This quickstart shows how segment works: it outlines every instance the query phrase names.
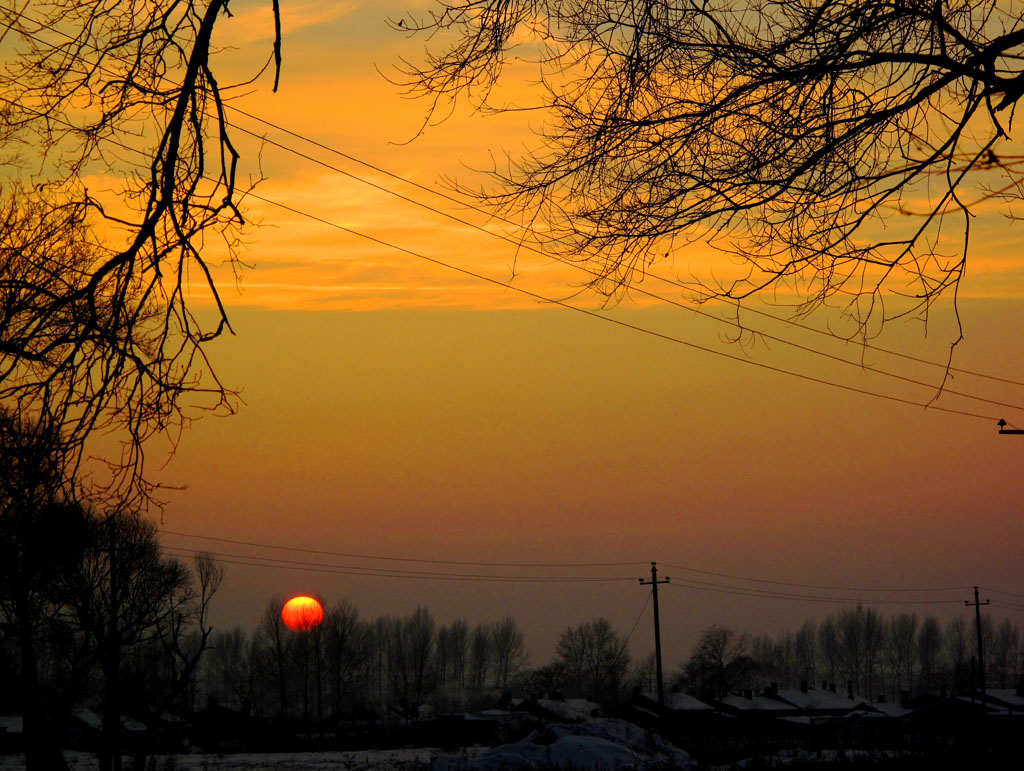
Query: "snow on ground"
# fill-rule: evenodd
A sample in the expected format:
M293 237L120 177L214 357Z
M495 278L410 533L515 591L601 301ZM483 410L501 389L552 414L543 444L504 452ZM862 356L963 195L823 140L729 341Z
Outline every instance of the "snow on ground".
M847 765L857 762L862 763L876 763L895 760L911 761L920 760L920 755L912 752L877 750L823 750L819 751L797 750L784 750L771 755L759 756L720 766L712 766L710 771L744 771L748 769L766 769L815 766L828 764ZM907 767L919 767L915 764Z
M353 771L418 771L429 768L439 771L476 771L571 768L575 771L614 771L639 768L689 771L695 767L688 754L653 734L621 720L596 719L580 725L552 724L536 730L520 741L491 748L472 748L455 755L442 755L438 749L424 748L383 751L293 753L186 754L153 757L147 767L162 771L323 771L341 769ZM65 752L68 766L75 771L97 771L98 765L94 756L78 752ZM0 771L25 771L23 756L0 756Z
M496 771L508 769L544 769L571 768L575 771L615 771L621 769L678 769L686 771L695 767L687 753L666 742L659 737L624 721L611 719L595 719L579 725L551 724L533 732L520 741L480 751L475 757L441 756L434 760L431 771Z
M368 771L414 771L427 768L439 750L431 748L372 751L290 753L249 753L227 754L204 753L154 757L151 762L156 771ZM65 758L71 771L98 771L96 756L86 753L65 751ZM0 771L25 771L24 755L0 756Z

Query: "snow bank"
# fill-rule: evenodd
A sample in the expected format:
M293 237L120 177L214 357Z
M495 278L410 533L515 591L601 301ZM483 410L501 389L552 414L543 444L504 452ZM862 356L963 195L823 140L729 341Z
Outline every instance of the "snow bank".
M440 756L433 762L432 771L512 771L516 769L537 769L570 768L576 771L616 771L620 769L680 769L687 771L695 767L689 755L655 735L624 721L611 719L596 719L580 725L553 724L537 730L518 742L483 750L474 758L455 756Z
M730 764L711 767L711 771L744 771L748 769L769 769L795 767L817 767L823 765L849 765L853 763L877 763L896 760L920 761L920 754L912 752L885 750L847 750L822 750L818 751L800 750L784 750L773 754L744 759Z
M181 754L169 757L157 756L152 758L153 766L159 771L166 768L176 771L338 771L417 771L428 767L431 759L439 752L435 747L389 751L321 752L295 753ZM88 753L65 751L65 758L70 771L97 771L98 765L96 757ZM25 771L24 756L0 756L0 771Z

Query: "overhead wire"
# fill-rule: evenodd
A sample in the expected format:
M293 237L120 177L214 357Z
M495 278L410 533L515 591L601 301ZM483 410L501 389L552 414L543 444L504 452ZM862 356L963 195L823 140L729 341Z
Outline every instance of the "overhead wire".
M943 393L1016 410L1024 410L1024 406L962 392L942 384L936 384L903 375L860 361L852 360L760 330L749 327L727 318L705 311L681 301L652 292L633 284L628 291L654 300L751 334L758 338L771 341L845 365ZM490 230L468 220L405 195L285 145L234 124L228 124L242 132L303 159L355 180L393 197L424 209L462 225L580 271L596 278L600 274L583 265L544 251L524 242Z
M366 568L358 566L276 559L243 554L212 552L204 552L216 558L218 562L268 568L286 569L367 577L463 581L491 583L614 583L631 582L636 579L632 576L566 576L544 575L497 575L404 570L388 568ZM190 556L202 552L179 547L163 547L173 556Z
M665 585L676 590L687 589L754 598L850 605L856 604L873 605L957 605L962 601L958 599L942 599L924 600L913 598L885 599L848 597L839 597L767 591L722 585L688 579L677 581L670 581Z
M630 567L646 565L645 561L552 563L548 562L528 562L524 563L425 559L350 553L278 545L259 542L202 535L159 528L158 532L169 535L254 547L345 558L377 560L408 563L431 564L476 567L554 568Z
M269 559L244 555L211 553L220 563L252 567L360 577L386 578L484 583L527 584L532 583L563 584L580 583L632 583L637 579L633 576L519 576L447 573L428 571L402 571ZM840 597L758 590L683 579L666 583L667 587L759 599L849 605L890 605L894 606L945 605L959 606L962 601L958 598L925 600L917 598L882 599L866 597ZM164 547L169 556L190 557L200 552L179 547ZM1015 607L1008 604L999 604L1004 607Z
M470 561L401 557L387 555L355 553L289 546L249 540L218 537L158 528L159 533L172 536L225 543L262 549L353 559L453 566L517 568L586 568L609 567L640 567L648 565L647 561L519 562L497 561ZM732 580L803 589L868 593L878 592L906 594L940 592L955 592L967 590L967 586L913 587L882 588L859 586L814 584L759 578L697 568L669 562L658 562L662 567ZM1024 595L1015 595L995 589L989 589L990 592L1007 594L1024 598Z
M284 210L427 262L529 297L539 302L560 307L630 330L737 362L853 393L857 393L911 406L993 422L999 420L998 416L967 411L909 399L836 382L714 349L585 308L573 305L565 300L549 297L399 245L283 203L265 197L250 191L247 196Z
M504 217L495 212L485 210L464 197L460 199L350 154L228 103L228 109L250 119L340 157L460 206L476 211L490 218L535 235L532 228ZM858 345L877 352L949 371L1024 387L1024 381L958 367L893 350L865 341L859 341ZM433 210L446 217L462 222L459 218L402 195L347 171L341 170L320 160L234 124L227 124L304 158L419 206ZM835 340L846 341L846 339L833 333L790 319L785 319L754 308L744 307L742 311L782 324L794 327ZM476 229L546 257L583 269L577 264L563 259L516 239L509 238L472 223L464 223ZM645 276L688 291L695 291L682 282L661 275L652 271L645 271ZM762 336L768 336L764 332L753 330L713 314L701 314ZM701 301L714 300L727 301L717 296L696 292L702 295ZM650 294L633 285L630 290ZM699 310L684 304L685 308L692 311ZM668 298L652 295L668 303Z
M994 588L987 588L987 591L993 593L1011 597L1015 598L1024 599L1024 594L1011 592L1002 589Z
M620 655L626 651L628 644L645 613L650 603L654 593L653 587L648 593L644 603L629 632L623 640L620 650Z
M427 570L408 570L370 566L302 561L228 552L205 552L225 563L267 568L290 569L347 575L415 579L519 583L547 583L632 582L636 577L624 576L510 575L506 574L450 572ZM668 585L687 589L755 598L840 604L916 605L960 604L960 599L880 598L823 595L744 586L677 577L674 583L670 581ZM880 589L813 585L737 576L709 571L698 571L716 576L780 586L835 591L857 591L863 594L900 592L905 593L947 591L958 591L964 587L935 587L923 589ZM467 563L460 561L380 557L364 557L359 558L395 560L414 563L511 568L536 567L556 568L589 568L607 566L636 565L640 563ZM351 554L261 544L254 542L209 537L208 540L223 541L241 545L352 558ZM164 546L174 556L197 553L181 546ZM668 567L686 569L667 563L660 563Z
M745 327L727 318L695 308L679 301L649 292L639 287L632 287L631 291L647 296L658 301L667 303L765 339L771 340L863 370L931 389L937 389L937 396L943 392L1016 410L1024 410L1020 405L963 392L947 387L911 378L868 365L862 361L855 361L761 331ZM295 148L226 121L225 125L243 132L303 159L354 179L382 191L386 194L460 223L512 244L518 248L523 248L596 276L596 273L577 263L542 251L533 246L511 238L452 214L436 208L386 187L301 152ZM225 101L226 108L241 115L318 147L345 159L369 168L462 206L467 204L458 199L345 153L322 142L317 141L292 130L261 118ZM951 367L936 362L871 345L864 341L863 346L942 368L949 372L960 372L999 381L1020 385L1024 384L1017 381ZM844 339L830 333L824 333L820 330L747 307L744 310L768 317L779 323L783 323L838 339ZM647 273L655 279L684 288L682 284L652 273ZM525 227L498 215L494 218L517 227ZM282 205L252 194L255 199L274 206ZM48 43L29 33L24 33L44 46ZM469 208L493 216L470 204ZM932 403L911 402L917 405L928 406ZM505 288L509 287L508 282L496 282ZM67 33L56 31L69 39ZM295 213L312 216L293 209ZM470 272L477 278L482 276ZM7 24L8 29L14 28Z
M998 601L990 603L990 607L1024 613L1024 605L1020 605Z
M930 401L922 402L828 380L711 348L588 309L573 305L565 300L549 297L405 247L255 193L249 190L243 195L281 209L421 260L531 298L541 303L555 305L622 328L740 363L841 390L915 407L993 422L1000 417L936 405ZM144 152L109 137L101 138L126 150L142 154ZM74 128L73 124L53 116L47 116L50 121ZM0 101L13 104L12 100L0 97ZM204 176L207 181L217 183L215 179Z
M905 593L959 591L967 588L962 586L929 587L925 588L887 588L883 589L873 588L799 583L765 579L711 571L669 563L661 563L664 567L734 580L801 588L834 591L869 592L884 592Z

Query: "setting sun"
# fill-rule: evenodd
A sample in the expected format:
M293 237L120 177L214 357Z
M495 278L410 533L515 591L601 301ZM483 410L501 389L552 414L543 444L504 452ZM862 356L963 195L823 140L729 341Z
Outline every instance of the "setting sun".
M283 606L281 614L283 622L291 629L298 631L307 631L319 625L323 621L324 613L322 605L314 598L307 596L296 596L291 599Z

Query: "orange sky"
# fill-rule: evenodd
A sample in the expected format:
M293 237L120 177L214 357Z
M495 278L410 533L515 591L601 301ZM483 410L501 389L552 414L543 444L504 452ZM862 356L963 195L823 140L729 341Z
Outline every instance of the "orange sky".
M188 490L169 494L162 526L173 531L331 551L437 560L505 562L637 562L581 573L622 578L621 582L522 584L390 579L228 565L228 580L216 608L219 624L252 626L270 595L298 593L353 600L366 615L407 613L425 603L442 622L461 614L472 623L516 615L539 665L562 629L602 613L626 633L642 608L646 592L636 584L648 561L778 581L855 587L829 596L953 600L952 604L914 608L948 617L973 584L1024 593L1021 502L1024 437L999 437L991 417L1024 423L1021 411L945 395L936 404L987 416L970 418L890 402L801 380L683 345L671 337L737 357L915 401L927 401L933 392L767 341L748 349L727 343L730 328L684 310L636 297L607 312L613 319L655 331L659 337L562 309L338 231L261 201L250 201L248 212L260 226L249 230L240 294L221 281L238 335L211 347L226 383L242 388L246 405L236 418L201 421L186 433L163 475ZM407 3L284 3L285 63L278 95L262 80L239 107L433 189L446 173L472 183L491 155L531 142L522 117L488 119L461 113L414 140L425 106L404 100L378 73L418 47L382 24L389 7L400 17ZM553 299L572 296L580 275L392 197L269 145L262 150L260 196L505 282L515 261L518 287ZM1024 281L1014 233L995 212L980 219L961 311L966 335L955 364L1024 381L1020 327ZM835 609L838 605L742 597L674 586L661 597L667 668L673 668L703 626L723 622L751 632L774 631ZM268 55L272 30L266 2L231 3L235 17L221 22L227 67L251 66ZM487 218L236 115L237 124L482 226ZM949 305L937 309L927 333L919 323L893 325L881 345L941 361L953 336ZM772 333L935 384L939 371L775 324ZM952 387L1024 407L1024 388L958 375ZM660 270L669 277L709 263L696 250ZM167 536L165 543L239 554L243 547ZM634 651L645 654L652 646L649 617L636 630ZM874 593L900 587L959 587L939 594ZM251 173L258 146L239 137ZM585 294L572 303L594 309L600 303ZM663 567L676 581L687 574Z

